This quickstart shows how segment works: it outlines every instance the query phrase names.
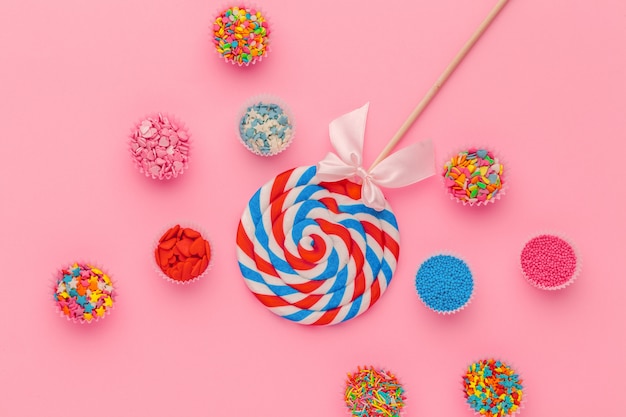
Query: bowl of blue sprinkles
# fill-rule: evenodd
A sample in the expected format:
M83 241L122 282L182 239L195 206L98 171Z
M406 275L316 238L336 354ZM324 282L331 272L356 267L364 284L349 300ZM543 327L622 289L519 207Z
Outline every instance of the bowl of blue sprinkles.
M426 307L440 314L453 314L465 308L470 302L474 289L473 275L467 263L460 258L449 254L437 254L426 259L420 266L416 275L415 286L419 297Z
M289 108L283 101L276 97L268 95L261 95L250 98L242 107L237 117L237 132L242 143L248 150L257 155L264 156L273 156L285 150L291 143L295 134L295 125L293 116Z

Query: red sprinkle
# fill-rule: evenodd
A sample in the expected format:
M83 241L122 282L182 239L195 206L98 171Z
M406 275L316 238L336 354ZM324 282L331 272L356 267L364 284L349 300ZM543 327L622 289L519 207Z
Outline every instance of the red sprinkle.
M208 241L204 239L198 231L190 228L183 228L179 224L166 231L160 239L155 252L155 259L157 264L165 275L175 281L182 282L189 282L200 276L208 267L211 255L210 245Z
M578 275L579 263L578 258L574 249L566 240L557 236L548 234L543 234L533 238L527 242L522 251L520 259L523 273L528 281L533 285L542 289L561 289L568 285Z

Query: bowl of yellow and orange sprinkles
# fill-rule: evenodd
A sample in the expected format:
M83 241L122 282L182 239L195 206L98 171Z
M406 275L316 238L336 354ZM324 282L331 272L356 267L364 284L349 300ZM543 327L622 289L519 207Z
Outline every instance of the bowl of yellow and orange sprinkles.
M260 61L269 53L270 30L266 14L255 8L240 5L223 9L213 21L213 40L216 50L226 62L243 66L247 66Z
M523 387L521 378L511 367L502 361L491 359L483 359L469 365L463 377L463 388L466 400L471 410L478 415L489 417L508 417L516 415L521 409L523 397Z
M81 324L94 322L104 318L113 308L116 297L116 293L113 282L107 274L100 269L90 264L76 262L60 268L55 275L53 295L56 306L60 314L69 320Z
M483 148L469 148L456 153L445 162L442 173L445 187L449 195L452 199L465 205L478 206L494 202L504 195L506 183L505 178L504 165L493 151Z

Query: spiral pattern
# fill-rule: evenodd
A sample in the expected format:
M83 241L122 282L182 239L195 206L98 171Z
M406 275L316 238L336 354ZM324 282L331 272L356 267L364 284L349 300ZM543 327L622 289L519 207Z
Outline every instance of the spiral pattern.
M316 166L297 168L284 172L260 188L251 199L242 216L237 233L237 253L240 269L247 285L257 299L275 314L298 323L312 325L330 325L346 321L363 313L380 298L388 286L395 270L399 253L399 234L396 219L388 204L381 212L365 206L360 200L361 186L346 180L332 183L320 182L315 176Z

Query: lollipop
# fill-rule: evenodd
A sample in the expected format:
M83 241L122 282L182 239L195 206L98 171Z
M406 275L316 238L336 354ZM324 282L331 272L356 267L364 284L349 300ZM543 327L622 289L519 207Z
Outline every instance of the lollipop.
M380 212L364 205L360 198L361 186L349 181L324 183L316 175L316 166L293 169L282 173L259 189L251 199L241 219L237 235L239 265L247 286L262 303L277 315L302 324L335 324L358 316L375 303L387 288L395 269L399 253L399 235L395 216L388 205Z
M392 280L399 254L399 234L396 219L380 187L403 187L434 175L434 152L430 141L416 143L390 155L394 147L508 0L500 0L496 6L422 100L369 169L363 168L362 155L368 104L331 122L329 129L330 139L336 153L330 153L316 166L300 167L283 172L260 188L252 197L241 218L237 233L237 255L240 269L246 284L259 301L275 314L300 324L329 325L344 322L365 312L380 298Z

